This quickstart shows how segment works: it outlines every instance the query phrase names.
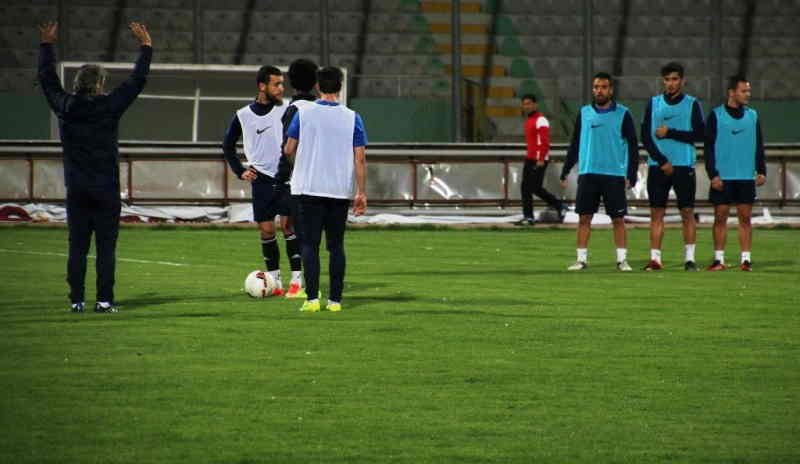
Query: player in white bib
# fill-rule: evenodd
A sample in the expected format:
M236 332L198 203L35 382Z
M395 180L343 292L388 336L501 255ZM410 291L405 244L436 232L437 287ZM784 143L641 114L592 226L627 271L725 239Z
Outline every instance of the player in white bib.
M352 197L354 214L359 215L365 211L367 204L365 189L366 173L365 148L367 144L366 134L361 116L338 102L344 76L339 68L327 67L319 70L317 76L320 99L313 103L299 108L287 131L287 141L283 151L290 157L295 157L293 173L291 179L291 192L293 196L299 196L297 221L302 231L303 251L303 266L305 272L307 299L300 311L316 312L320 310L319 283L320 266L319 249L323 229L326 237L326 247L329 252L329 267L330 287L327 311L341 311L341 305L345 271L344 235L350 201Z
M278 287L273 291L273 295L279 296L284 294L279 265L280 255L276 237L275 217L288 215L275 192L275 178L278 168L283 138L283 127L281 119L288 106L283 104L284 85L282 72L274 66L262 66L257 73L258 96L252 104L239 109L228 127L223 144L223 150L227 161L232 170L240 179L251 182L254 220L258 223L262 245L262 254L267 271L278 281ZM300 268L299 246L293 238L293 232L283 229L287 251L293 270L290 288L298 292L302 290L300 286L302 279ZM243 140L244 152L249 167L244 167L238 157L236 150L236 144L241 136Z

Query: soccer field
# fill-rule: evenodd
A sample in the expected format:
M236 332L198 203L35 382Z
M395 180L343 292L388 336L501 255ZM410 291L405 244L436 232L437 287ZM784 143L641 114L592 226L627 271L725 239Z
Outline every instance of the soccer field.
M248 298L241 289L246 273L262 266L256 230L216 228L122 227L117 256L117 314L69 314L65 275L66 228L0 227L0 317L0 389L0 462L9 463L376 463L509 462L584 463L795 463L800 461L800 235L792 230L754 230L753 272L684 272L679 229L666 231L663 272L639 272L649 257L646 230L629 230L629 259L635 273L616 272L610 230L594 230L590 246L590 269L577 274L565 271L575 258L575 230L350 230L346 238L348 268L342 313L300 313L298 300ZM700 229L698 245L699 265L711 259L710 229ZM736 230L729 230L728 262L738 263ZM91 262L86 295L93 305L94 275ZM327 294L326 264L323 260L322 294ZM282 243L282 264L288 268Z

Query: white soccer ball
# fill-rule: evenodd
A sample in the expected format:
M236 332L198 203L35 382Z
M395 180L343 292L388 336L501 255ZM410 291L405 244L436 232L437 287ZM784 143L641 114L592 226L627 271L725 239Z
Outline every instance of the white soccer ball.
M245 291L251 296L255 298L262 298L271 296L273 291L277 286L275 279L266 271L257 270L250 273L245 279L244 286Z

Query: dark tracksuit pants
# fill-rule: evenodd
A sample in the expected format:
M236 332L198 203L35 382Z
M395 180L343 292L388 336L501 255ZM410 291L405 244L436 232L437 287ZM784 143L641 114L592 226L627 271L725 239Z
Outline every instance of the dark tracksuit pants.
M69 233L69 254L67 266L67 281L70 287L70 298L72 303L83 302L85 298L85 278L88 254L90 246L92 233L94 233L96 250L96 301L114 302L115 263L115 251L118 234L121 204L119 190L87 190L75 188L67 188L67 217Z
M341 302L343 289L346 263L344 247L344 236L350 201L345 199L338 199L314 196L302 195L296 197L298 210L297 220L302 236L302 253L304 274L308 299L313 299L318 295L319 289L320 263L319 250L323 229L326 237L326 247L329 253L329 272L330 286L328 300Z
M530 159L526 159L523 168L523 177L521 185L521 195L523 214L525 218L533 218L533 195L538 196L554 209L558 210L563 207L563 203L559 199L549 192L543 187L543 183L545 174L549 161L545 161L544 166L537 168L535 160Z

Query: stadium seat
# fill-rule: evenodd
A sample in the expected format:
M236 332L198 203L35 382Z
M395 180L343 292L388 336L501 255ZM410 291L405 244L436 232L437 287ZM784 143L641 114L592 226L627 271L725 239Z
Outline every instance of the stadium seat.
M498 53L505 56L513 57L527 55L531 53L526 48L522 46L520 41L517 37L513 36L504 36L498 48Z
M582 71L582 58L561 57L551 60L553 72L552 75L556 76L571 75L580 75Z
M329 31L333 32L346 33L352 34L357 33L361 30L361 26L364 19L363 15L357 12L337 12L331 14L328 18L328 23Z
M330 40L329 45L331 53L356 53L358 36L355 34L348 34L338 33L336 34L330 34Z
M622 99L647 99L659 92L660 90L656 85L657 81L656 78L621 78L618 84L618 86Z
M527 65L527 75L515 75L513 68L511 74L512 77L528 78L534 77L538 78L554 76L558 73L553 67L550 60L546 58L536 58L530 60L529 64L527 60L522 63ZM525 72L525 69L521 70Z

